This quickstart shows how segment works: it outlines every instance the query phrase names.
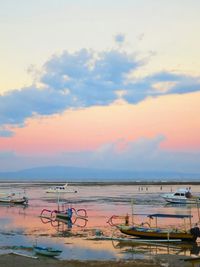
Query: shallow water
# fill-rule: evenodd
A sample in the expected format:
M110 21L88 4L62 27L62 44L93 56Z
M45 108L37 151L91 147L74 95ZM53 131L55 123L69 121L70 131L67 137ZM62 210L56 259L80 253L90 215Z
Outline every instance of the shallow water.
M13 250L33 255L32 247L36 243L41 246L52 246L63 251L59 258L66 259L92 260L111 259L117 259L122 258L126 259L147 258L155 254L180 253L187 255L199 253L199 248L188 246L185 247L164 245L159 247L155 244L148 245L132 244L125 242L106 240L93 240L96 233L103 232L103 235L111 236L115 230L115 236L121 236L117 231L106 222L113 214L126 216L127 212L130 216L132 209L135 214L167 213L180 214L192 214L194 223L198 221L198 214L196 205L166 205L161 195L164 193L174 191L181 186L161 185L142 186L134 185L87 185L82 186L79 184L75 187L78 193L67 193L59 196L59 204L65 202L76 209L84 209L87 211L88 221L79 218L76 220L73 216L73 225L55 221L53 222L48 219L39 217L42 209L57 210L58 198L57 194L44 192L50 186L43 184L39 185L27 184L1 184L1 192L16 191L25 191L29 199L29 206L19 206L0 205L0 254L9 252ZM184 222L170 219L168 220L159 221L160 225L166 225L172 227L182 224ZM133 220L137 223L141 222L145 220L145 216L134 216ZM200 186L192 186L192 193L200 193ZM124 222L121 219L117 222Z

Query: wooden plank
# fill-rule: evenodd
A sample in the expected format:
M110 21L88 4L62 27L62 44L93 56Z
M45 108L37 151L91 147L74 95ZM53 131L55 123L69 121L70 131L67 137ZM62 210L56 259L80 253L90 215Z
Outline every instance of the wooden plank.
M17 252L13 252L15 251L11 252L11 254L22 256L34 259L38 259L38 257L25 254Z

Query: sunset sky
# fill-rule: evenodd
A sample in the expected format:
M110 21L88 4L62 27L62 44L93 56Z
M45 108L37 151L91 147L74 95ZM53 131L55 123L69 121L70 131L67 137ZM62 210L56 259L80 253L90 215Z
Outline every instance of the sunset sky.
M41 166L70 166L141 171L170 171L190 173L200 173L200 15L199 17L200 1L196 0L114 0L36 0L32 1L22 0L0 1L0 171L11 171Z

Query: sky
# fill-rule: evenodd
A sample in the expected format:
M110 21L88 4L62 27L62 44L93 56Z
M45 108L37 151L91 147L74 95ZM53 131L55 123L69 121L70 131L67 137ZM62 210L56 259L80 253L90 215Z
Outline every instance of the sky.
M199 0L126 0L122 1L116 0L36 0L32 1L22 0L0 1L0 159L0 171L12 171L41 166L72 166L105 169L143 171L164 171L190 173L200 173L200 51L200 19L199 15L200 5Z

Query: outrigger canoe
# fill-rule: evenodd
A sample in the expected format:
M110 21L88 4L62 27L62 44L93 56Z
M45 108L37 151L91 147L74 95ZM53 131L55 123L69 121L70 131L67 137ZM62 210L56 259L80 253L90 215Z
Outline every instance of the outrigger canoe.
M199 227L196 226L192 228L191 225L191 220L192 216L190 215L184 215L164 214L152 214L147 216L150 220L154 218L155 218L156 227L151 227L151 223L144 223L138 226L136 225L128 226L130 225L118 225L117 228L123 233L127 235L129 235L145 239L157 239L176 240L189 241L196 242L196 240L200 235L200 231ZM168 218L185 219L189 219L190 224L190 228L186 231L186 226L182 229L173 229L163 228L157 227L157 219L160 218Z

